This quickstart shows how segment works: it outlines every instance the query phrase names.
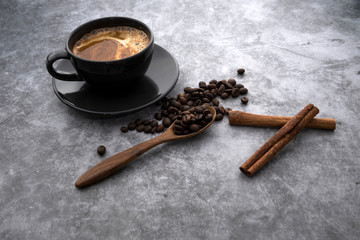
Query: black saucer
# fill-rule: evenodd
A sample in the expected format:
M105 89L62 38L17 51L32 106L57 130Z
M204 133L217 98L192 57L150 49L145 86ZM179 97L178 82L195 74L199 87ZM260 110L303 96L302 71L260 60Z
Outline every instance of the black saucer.
M136 86L120 90L111 91L100 91L91 87L86 83L82 81L75 82L63 81L53 78L52 81L53 88L55 93L62 102L71 107L84 112L103 115L125 115L142 109L154 103L162 98L170 92L177 82L179 74L179 69L178 64L174 57L167 51L163 48L155 44L151 63L144 77L137 82ZM57 60L56 71L75 72L70 62L66 60Z

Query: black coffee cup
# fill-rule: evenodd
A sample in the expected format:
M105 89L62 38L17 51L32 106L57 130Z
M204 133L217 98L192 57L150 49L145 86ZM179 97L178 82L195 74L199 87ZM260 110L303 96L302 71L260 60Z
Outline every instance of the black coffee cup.
M115 85L119 85L130 84L143 77L149 66L151 61L154 45L154 37L152 32L148 26L138 20L125 17L108 17L90 21L76 28L69 36L65 45L65 49L52 52L47 56L46 65L48 72L55 78L66 81L85 81L91 85L102 87L111 87ZM118 27L121 26L125 26L138 29L144 32L149 37L149 43L144 49L132 56L118 60L108 61L94 61L81 58L73 53L72 50L76 42L84 36L94 30L109 27ZM58 59L66 59L70 61L77 73L68 73L58 72L53 65Z

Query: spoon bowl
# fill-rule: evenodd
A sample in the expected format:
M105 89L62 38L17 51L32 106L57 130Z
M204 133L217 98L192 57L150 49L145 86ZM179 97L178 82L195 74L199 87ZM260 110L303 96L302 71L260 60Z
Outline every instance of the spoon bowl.
M145 152L162 143L170 141L183 139L191 137L196 135L204 131L214 122L216 115L216 111L213 107L207 106L207 108L210 112L212 114L212 118L210 122L199 130L195 132L183 135L178 135L174 133L174 123L164 132L160 135L154 138L141 143L115 155L104 160L91 168L86 172L79 177L75 183L75 187L82 188L94 184L108 177L127 165Z

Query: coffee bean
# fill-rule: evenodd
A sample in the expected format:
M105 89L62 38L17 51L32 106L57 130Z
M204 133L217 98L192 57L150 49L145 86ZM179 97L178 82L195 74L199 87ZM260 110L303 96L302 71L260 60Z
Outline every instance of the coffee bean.
M171 124L171 120L167 117L163 118L163 121L162 122L165 127L169 127Z
M207 98L203 98L202 101L204 103L210 103L210 100Z
M196 120L199 121L203 118L203 114L197 114L195 117Z
M150 133L152 129L153 128L149 125L147 125L146 127L145 125L144 132L145 133Z
M146 126L150 124L150 120L145 120L141 123L145 126Z
M209 81L209 84L215 84L216 86L217 80L213 79Z
M135 121L136 126L140 126L138 125L142 124L143 120L140 118Z
M226 90L223 92L229 93L227 94L231 95L233 89L224 89Z
M233 86L237 85L236 84L236 80L232 78L228 79L228 82Z
M215 121L219 121L223 119L223 114L219 113L216 115Z
M151 127L155 127L158 126L158 121L156 120L152 120L150 123Z
M181 105L181 103L177 101L175 101L173 105L175 108L180 109ZM186 99L185 98L185 100L186 100Z
M218 109L218 112L224 115L225 113L225 108L222 106L221 105Z
M216 88L218 86L215 84L209 84L208 83L207 88L211 90L212 89Z
M190 94L195 91L197 90L195 88L187 87L185 88L184 89L185 94L186 93L190 93Z
M181 97L180 96L179 101L181 104L186 105L187 103L187 99L185 97Z
M186 115L182 116L182 122L185 124L189 124L191 119L191 116L189 115Z
M235 98L239 96L240 94L240 89L238 88L234 88L233 87L232 92L231 94L233 98Z
M195 99L194 106L197 106L202 104L202 101L200 99L197 99L196 101Z
M183 111L186 111L190 109L191 107L187 105L186 104L183 108Z
M175 115L170 118L171 122L175 121L178 117L178 115Z
M204 81L200 81L199 83L199 87L202 88L206 88L206 82Z
M229 115L229 112L233 110L230 108L226 108L225 111L226 115Z
M194 104L195 103L191 100L187 102L188 107L189 106L193 106Z
M136 123L132 122L128 124L128 129L130 130L134 130L136 127Z
M156 132L159 133L165 130L163 129L165 128L163 124L159 124L156 128Z
M218 88L218 94L220 97L223 92L224 94L225 88L225 87L222 83Z
M247 104L248 102L248 98L246 97L241 97L241 101L243 104Z
M136 129L139 133L140 132L144 131L145 126L141 124L137 126Z
M162 104L162 109L165 109L169 107L170 103L167 101Z
M212 93L208 92L206 94L205 92L205 96L204 94L205 98L206 98L210 100L211 100L215 97L214 96Z
M160 100L156 102L155 105L160 106L162 104L161 100Z
M191 96L190 99L195 100L199 98L199 93L200 92L196 91L192 93L191 92Z
M179 99L180 98L186 96L182 93L179 93L177 96L178 101Z
M167 110L162 110L161 114L163 117L167 117L168 115L168 114Z
M121 132L125 133L128 132L128 128L126 127L121 127Z
M174 130L180 131L184 131L186 129L182 126L180 125L176 125L175 123L174 128Z
M192 124L189 126L189 130L192 132L195 132L199 130L200 130L200 125L196 124Z
M215 98L212 100L213 105L215 106L219 106L219 100Z
M172 113L177 113L178 111L178 109L174 107L169 107L167 110L167 111L169 114Z
M239 88L239 89L244 87L244 85L242 84L237 84L233 87L235 88Z
M210 90L211 94L213 94L214 97L217 96L218 92L217 88L212 89L211 92Z
M206 122L210 122L212 119L212 115L210 113L206 115L204 119Z
M106 151L106 147L102 145L100 145L97 149L97 153L101 156L103 156L104 155Z
M196 107L195 110L195 112L199 114L203 112L203 109L200 107Z
M225 80L226 81L222 84L226 87L224 88L231 89L233 88L233 85L227 81Z
M237 71L237 72L239 75L243 75L245 71L245 69L243 68L239 68Z
M248 91L248 89L246 88L240 88L240 94L242 94L242 95L247 93Z
M151 130L151 134L154 134L157 128L158 127L153 127Z
M155 113L154 117L156 118L154 119L161 120L162 118L162 114L160 113Z
M229 96L229 94L225 92L221 94L221 98L223 99L227 99Z
M184 94L184 98L187 100L191 99L190 98L190 94L189 93L185 93L187 94Z
M184 135L184 132L182 131L177 130L173 130L176 135Z

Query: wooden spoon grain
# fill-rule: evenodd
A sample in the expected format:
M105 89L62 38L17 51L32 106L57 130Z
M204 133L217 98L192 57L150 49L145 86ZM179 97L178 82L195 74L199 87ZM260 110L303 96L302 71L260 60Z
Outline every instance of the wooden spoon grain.
M211 121L205 126L199 130L199 131L184 135L176 135L173 130L174 123L163 133L157 137L146 141L132 147L124 151L106 159L91 168L86 172L79 177L75 183L75 187L82 188L94 184L108 177L121 169L141 155L147 151L160 144L165 142L182 139L194 136L204 131L214 122L216 115L216 111L213 107L207 106L211 113L213 117Z

